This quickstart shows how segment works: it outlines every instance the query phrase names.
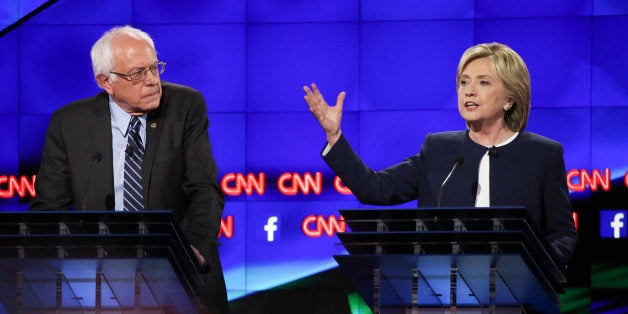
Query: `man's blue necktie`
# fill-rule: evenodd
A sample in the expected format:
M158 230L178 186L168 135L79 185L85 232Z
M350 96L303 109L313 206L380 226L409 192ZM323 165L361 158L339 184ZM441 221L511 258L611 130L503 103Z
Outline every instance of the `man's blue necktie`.
M138 211L144 209L143 198L143 191L141 170L144 153L144 147L139 133L141 124L139 118L135 116L133 116L130 121L127 137L127 144L124 171L124 183L123 204L124 210L131 211Z

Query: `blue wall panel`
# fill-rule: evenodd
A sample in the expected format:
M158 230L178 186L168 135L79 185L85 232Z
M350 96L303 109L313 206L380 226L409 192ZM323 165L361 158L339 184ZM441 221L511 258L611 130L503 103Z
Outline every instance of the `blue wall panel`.
M626 69L628 69L628 58L626 58L626 51L628 51L628 40L625 39L628 32L628 16L622 16L594 17L592 28L592 83L592 106L624 106L628 105L628 89L625 81Z
M19 135L19 120L17 115L2 115L0 118L0 173L7 174L17 174L19 159L18 161Z
M298 23L307 22L345 22L358 21L360 17L359 12L360 1L356 0L339 1L331 0L307 1L262 0L260 1L247 1L246 11L248 23L290 23L294 22ZM303 33L303 37L307 37L307 33Z
M400 162L405 158L419 153L421 145L428 134L435 132L459 130L466 128L464 120L460 117L455 102L449 110L382 111L369 111L361 113L360 146L360 153L365 162L375 170L380 170L386 167Z
M464 20L445 21L371 22L362 24L360 49L361 61L360 81L361 91L361 110L410 110L451 108L455 105L456 93L455 76L457 63L464 50L473 44L473 22Z
M247 27L246 59L247 111L301 111L304 107L298 104L303 101L301 87L312 82L323 82L334 89L349 88L352 92L350 97L357 97L357 91L352 89L358 85L355 78L359 76L359 49L359 23L302 23L298 24L254 24Z
M628 153L628 125L626 121L628 118L628 108L624 107L596 107L592 109L591 120L591 161L592 167L601 168L612 168L615 172L616 176L624 174L628 169L628 165L625 161L625 157Z
M475 0L476 14L476 18L507 18L530 17L543 17L574 16L587 16L591 14L592 8L592 0L561 0L548 2L543 0L520 1L516 0L495 1L487 0Z
M518 52L526 62L531 75L532 85L532 107L550 107L561 106L568 107L589 105L591 92L591 43L590 18L540 18L479 20L476 25L476 42L501 42L510 46Z
M446 1L434 0L416 1L394 0L385 1L373 0L363 0L361 3L361 21L368 21L420 20L442 20L465 19L473 19L475 16L475 7L474 0L456 0Z
M209 131L213 154L218 166L219 174L222 175L232 172L240 172L244 173L246 170L246 158L247 154L246 141L246 129L245 125L246 117L245 113L242 112L238 113L209 113L208 116L210 124ZM211 111L211 103L207 106Z
M0 114L18 114L18 87L19 81L18 62L19 54L17 33L12 33L7 35L0 40L0 51L2 51L2 56L0 59L0 80L3 84L0 84L0 99L3 103L0 107Z
M207 103L208 110L214 112L245 112L245 29L243 24L202 24L200 25L137 25L142 29L151 34L155 43L159 59L166 62L166 70L161 79L180 84L188 85L200 91L204 96Z
M158 0L132 0L133 22L141 24L178 24L189 25L193 24L234 23L243 23L245 20L245 0L224 0L214 1L196 0L180 1ZM125 1L129 3L132 1Z
M228 218L233 217L233 233L229 234L223 233L219 240L221 244L219 250L225 278L230 278L225 281L228 291L232 291L237 295L241 296L245 295L246 285L246 278L245 274L246 268L246 251L247 243L246 239L247 217L247 203L242 201L231 201L226 204L223 217Z
M19 49L20 53L19 68L19 95L20 112L24 114L48 114L65 104L82 98L94 96L100 90L94 79L89 52L96 39L102 35L106 27L77 25L78 26L25 26L20 29Z
M19 116L19 150L17 151L19 154L19 160L21 167L25 169L25 170L38 168L40 162L42 150L45 138L45 134L51 116L46 114L38 115L27 115L23 114Z
M87 25L109 24L113 25L124 24L129 24L133 15L132 8L133 1L123 0L110 0L106 1L84 0L59 0L56 4L49 7L42 13L36 15L25 23L28 25ZM77 37L83 37L86 39L93 39L90 35L84 36L76 34ZM109 28L104 27L103 31Z
M565 152L565 165L567 169L589 169L591 166L590 162L592 149L591 144L591 125L590 121L591 113L591 109L586 107L556 108L542 108L532 107L527 128L527 130L537 133L555 140L561 143Z

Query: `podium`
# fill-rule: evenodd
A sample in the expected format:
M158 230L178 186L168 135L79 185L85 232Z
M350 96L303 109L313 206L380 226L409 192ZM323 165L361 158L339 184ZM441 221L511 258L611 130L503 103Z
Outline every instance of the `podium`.
M560 313L558 293L563 292L562 286L566 281L555 254L523 207L504 207L472 208L373 209L339 210L350 231L337 234L348 254L334 256L342 272L347 275L358 292L374 313Z
M119 313L199 313L204 309L200 300L200 288L203 284L194 254L172 212L168 211L122 212L77 211L55 212L0 212L0 313Z

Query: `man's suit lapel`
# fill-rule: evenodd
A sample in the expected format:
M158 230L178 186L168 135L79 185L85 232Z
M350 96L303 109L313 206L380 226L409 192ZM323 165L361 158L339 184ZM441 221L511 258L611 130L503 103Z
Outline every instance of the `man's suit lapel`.
M89 148L92 154L93 170L88 187L86 188L97 193L92 192L89 194L99 195L99 197L89 198L88 209L113 208L114 191L113 184L113 153L112 148L111 117L107 93L103 92L97 97L93 107L93 120L89 122L92 141ZM97 155L102 159L99 161L94 160L94 155ZM107 198L111 199L108 204Z
M150 181L152 173L152 169L157 150L158 143L163 127L163 118L167 103L165 95L165 89L167 88L162 82L162 93L159 108L148 113L146 123L146 137L145 152L142 169L143 182L144 192L145 208L149 208L148 200L149 198L148 192L150 187Z

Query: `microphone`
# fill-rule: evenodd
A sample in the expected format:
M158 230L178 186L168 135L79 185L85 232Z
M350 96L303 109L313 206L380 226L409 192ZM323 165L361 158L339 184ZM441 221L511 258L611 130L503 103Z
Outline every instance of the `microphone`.
M115 207L115 198L113 194L108 194L105 199L105 205L107 210L113 210Z
M86 186L86 190L83 199L83 210L86 210L86 202L88 194L93 171L96 164L100 163L102 159L102 153L100 152L94 152L92 155L92 163L90 166L89 172L88 174Z
M95 163L99 163L102 159L102 154L99 152L95 152L92 156L92 161Z
M437 198L437 207L440 207L441 202L441 198L444 187L449 180L453 173L457 167L463 164L464 160L463 156L459 155L460 156L457 156L453 165L451 169L446 177L442 183L439 190Z
M126 148L125 152L127 156L132 157L133 157L133 151L132 146L131 148L130 146Z
M499 154L496 146L493 146L488 148L488 154L490 157L497 158Z

